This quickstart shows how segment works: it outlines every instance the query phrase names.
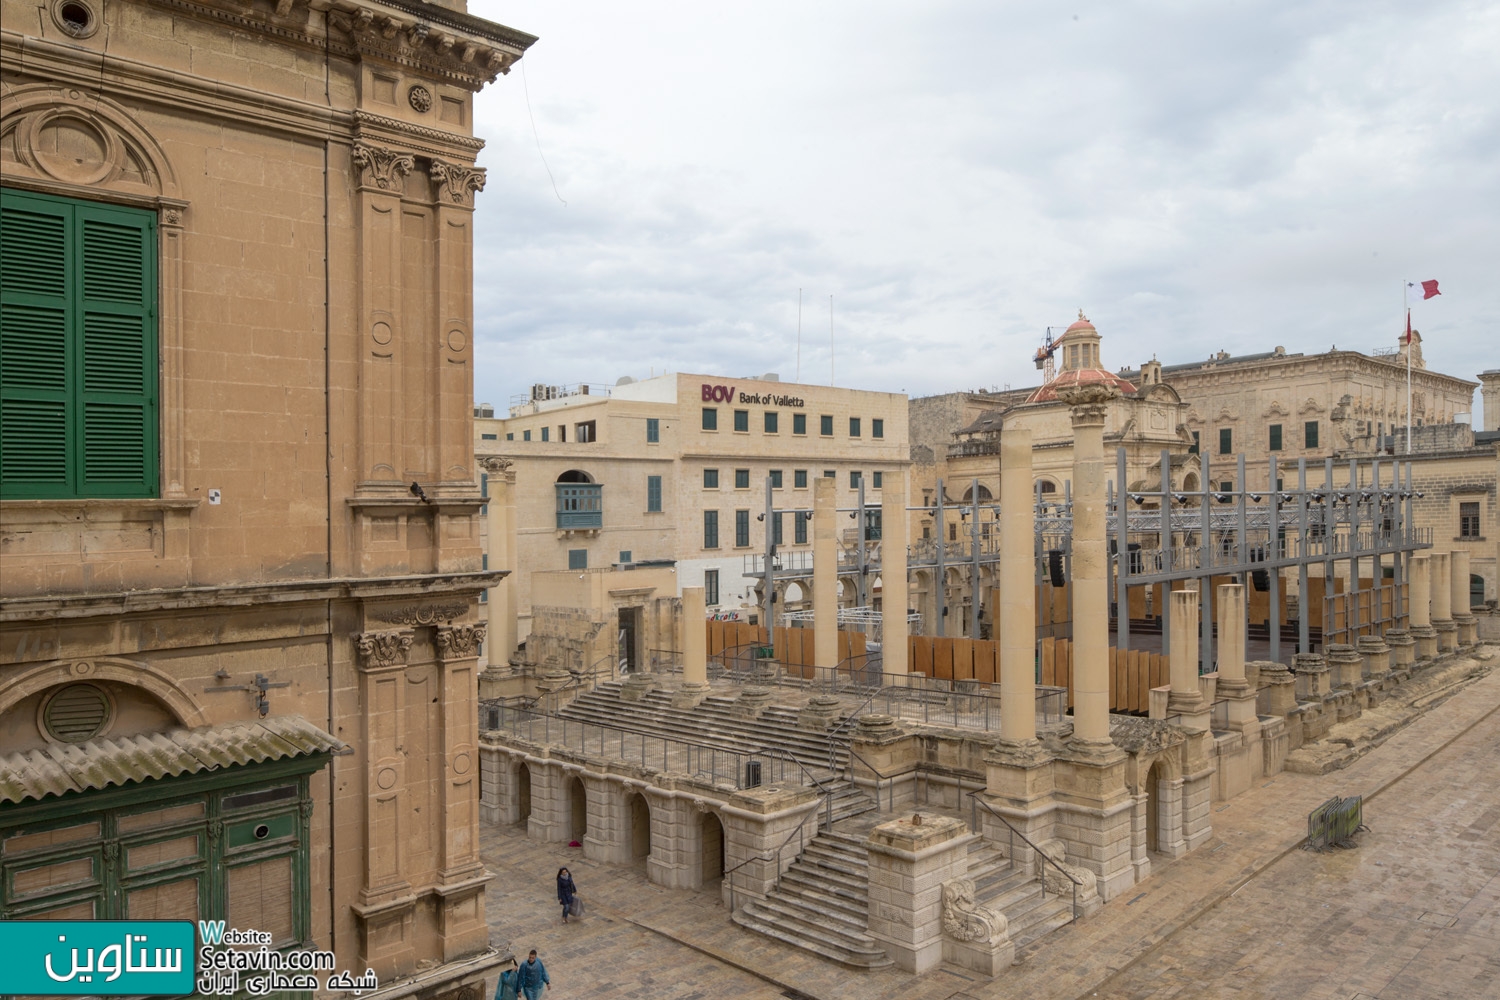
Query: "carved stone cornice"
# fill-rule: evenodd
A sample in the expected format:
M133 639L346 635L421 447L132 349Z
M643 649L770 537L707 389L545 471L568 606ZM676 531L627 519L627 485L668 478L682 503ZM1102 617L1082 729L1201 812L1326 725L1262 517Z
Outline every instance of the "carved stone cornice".
M414 157L410 154L364 143L356 143L352 148L352 159L361 169L361 185L370 184L379 189L399 193L404 186L401 179L415 167Z
M449 622L465 613L468 609L468 602L454 602L440 605L429 604L421 605L409 605L390 610L375 612L370 616L376 620L393 624L431 626L440 621Z
M361 668L365 670L387 668L406 663L409 651L414 639L414 630L408 629L374 631L358 633L354 636L361 663Z
M328 8L329 23L360 53L414 68L476 91L506 72L535 40L534 36L457 11L403 0L383 0L379 3L367 3L360 0L312 0Z
M439 201L467 208L473 208L475 194L483 189L485 184L485 173L483 169L450 163L434 158L429 164L429 173L437 189Z
M471 158L486 146L484 140L472 136L416 124L362 110L355 110L355 140L376 145L398 145L438 157Z
M440 659L448 660L476 657L481 644L487 635L487 626L482 624L437 627L436 636Z

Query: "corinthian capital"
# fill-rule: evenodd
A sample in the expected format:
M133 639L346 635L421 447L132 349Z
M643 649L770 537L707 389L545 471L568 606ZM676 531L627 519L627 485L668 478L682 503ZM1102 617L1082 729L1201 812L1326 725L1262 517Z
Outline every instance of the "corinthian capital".
M439 200L465 207L473 207L475 192L483 190L485 183L485 170L477 168L432 159L429 170L431 178L437 186Z
M486 639L487 626L482 624L439 627L436 631L436 636L440 659L456 659L477 656L479 645Z
M365 669L374 669L390 667L405 662L414 638L414 632L411 628L387 631L376 631L356 633L354 637L361 662L361 667Z
M415 167L414 158L408 154L364 143L356 143L353 148L352 157L355 163L362 168L361 183L371 183L381 190L397 190L401 185L401 179Z

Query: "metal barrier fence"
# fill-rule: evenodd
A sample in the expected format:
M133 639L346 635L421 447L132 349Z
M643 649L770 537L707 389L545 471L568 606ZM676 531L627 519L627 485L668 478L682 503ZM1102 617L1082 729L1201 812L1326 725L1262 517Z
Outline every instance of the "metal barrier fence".
M1362 796L1343 798L1335 796L1310 813L1308 819L1307 848L1320 851L1333 847L1354 847L1353 837L1357 832L1367 829L1362 822Z
M481 705L480 726L483 731L504 732L531 742L558 745L584 753L635 763L644 769L691 775L716 785L732 783L737 790L769 783L816 784L816 780L797 759L773 750L740 752L682 740L666 739L624 729L575 720L497 701Z

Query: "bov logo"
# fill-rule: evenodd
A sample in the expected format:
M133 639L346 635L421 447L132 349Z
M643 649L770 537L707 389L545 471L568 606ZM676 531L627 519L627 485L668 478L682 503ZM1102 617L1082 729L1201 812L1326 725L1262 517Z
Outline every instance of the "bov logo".
M13 957L0 966L0 994L101 995L159 995L178 996L193 993L195 981L196 944L193 924L188 921L141 921L0 921L0 953ZM222 921L216 932L223 935Z

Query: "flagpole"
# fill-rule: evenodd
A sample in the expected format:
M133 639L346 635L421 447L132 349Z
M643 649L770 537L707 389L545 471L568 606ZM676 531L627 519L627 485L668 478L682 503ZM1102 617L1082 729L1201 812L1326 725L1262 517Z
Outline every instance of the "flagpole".
M1409 282L1403 279L1403 302L1406 313L1407 331L1406 424L1406 453L1411 455L1412 447L1412 386L1411 382L1412 364L1412 347L1411 327L1409 307Z

